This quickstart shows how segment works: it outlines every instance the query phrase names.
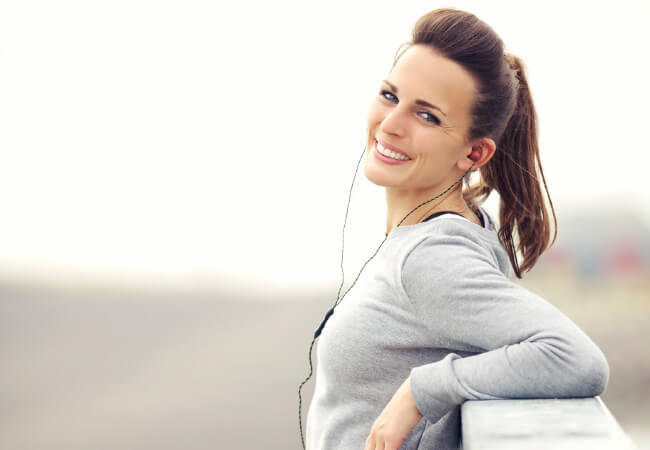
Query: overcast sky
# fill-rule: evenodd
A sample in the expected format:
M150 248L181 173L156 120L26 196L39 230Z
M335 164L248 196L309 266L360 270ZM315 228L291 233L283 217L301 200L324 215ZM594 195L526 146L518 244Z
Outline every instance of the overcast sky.
M650 3L641 0L606 2L436 1L221 2L186 0L71 1L3 0L0 4L0 172L0 278L72 280L186 286L252 279L270 287L339 280L341 230L350 183L364 144L366 111L400 44L408 40L415 20L429 10L448 5L468 10L491 25L503 39L508 50L520 56L526 65L539 118L542 162L552 197L560 213L588 204L605 213L613 205L628 205L650 220L650 184L646 172L650 149L647 131L650 124ZM350 281L385 236L384 189L369 183L360 171L352 198L346 242L346 279Z

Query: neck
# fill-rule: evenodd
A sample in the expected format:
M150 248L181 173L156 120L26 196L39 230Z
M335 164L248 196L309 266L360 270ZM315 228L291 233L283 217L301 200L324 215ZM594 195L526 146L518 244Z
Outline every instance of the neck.
M433 198L441 192L433 193L433 190L419 191L407 191L402 189L387 187L386 192L387 213L386 234L390 233L391 230L397 226L411 225L419 223L430 215L440 211L454 211L464 216L474 223L481 224L480 220L470 208L466 204L462 197L462 186L458 185L452 190L441 197L419 207L404 219L407 214L422 203Z

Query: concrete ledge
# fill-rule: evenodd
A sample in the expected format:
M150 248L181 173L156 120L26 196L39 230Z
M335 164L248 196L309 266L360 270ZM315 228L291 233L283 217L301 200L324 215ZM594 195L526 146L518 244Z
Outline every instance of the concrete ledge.
M590 398L469 401L462 404L461 411L463 450L505 449L520 450L591 449L589 450L610 449L632 450L636 448L598 396Z

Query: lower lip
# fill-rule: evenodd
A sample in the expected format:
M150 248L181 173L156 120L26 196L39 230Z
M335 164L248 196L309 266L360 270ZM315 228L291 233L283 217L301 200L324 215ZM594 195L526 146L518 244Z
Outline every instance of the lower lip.
M407 163L411 160L398 160L391 158L388 157L380 153L377 149L376 145L376 141L375 140L373 147L373 154L381 161L385 163L393 165L397 165L405 163Z

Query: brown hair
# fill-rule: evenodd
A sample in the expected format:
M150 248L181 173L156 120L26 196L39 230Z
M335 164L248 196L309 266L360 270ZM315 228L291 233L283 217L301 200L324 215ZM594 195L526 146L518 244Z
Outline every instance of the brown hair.
M521 59L504 51L504 44L492 28L472 14L452 8L440 8L425 14L415 24L411 39L402 52L398 49L393 66L406 49L416 44L429 46L466 69L476 81L477 92L471 111L471 124L467 137L467 141L481 137L491 137L496 144L497 149L492 158L478 170L479 182L471 185L463 192L463 199L473 211L495 190L500 196L498 236L508 254L516 276L522 279L522 273L531 269L543 252L553 244L557 235L557 221L540 162L536 113ZM548 211L544 202L539 178L541 178L551 210L554 224L553 241L549 244L551 226ZM523 255L523 264L517 262L517 250ZM518 247L514 243L515 234L518 239Z

